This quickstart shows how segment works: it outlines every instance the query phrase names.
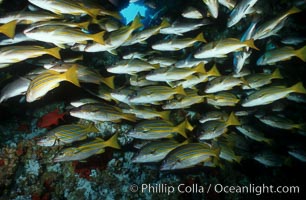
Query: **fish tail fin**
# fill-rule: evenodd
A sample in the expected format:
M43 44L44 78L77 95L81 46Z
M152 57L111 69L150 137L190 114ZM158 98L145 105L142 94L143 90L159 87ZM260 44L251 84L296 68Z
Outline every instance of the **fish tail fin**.
M58 59L61 59L60 52L60 48L58 47L53 47L55 48L51 48L46 50L48 54L53 56Z
M118 132L114 134L111 138L104 142L105 147L111 147L117 149L121 149L121 147L118 142L118 137L119 133Z
M213 76L221 76L220 72L219 71L216 66L216 64L214 64L212 68L207 72L208 75Z
M162 111L160 115L161 118L168 121L170 120L170 117L171 111Z
M184 121L182 122L174 128L174 132L175 130L177 132L185 138L187 138L186 131L185 133L186 125L186 121Z
M241 125L239 121L235 115L234 112L232 112L229 117L227 121L226 122L227 126L236 125L237 126Z
M196 36L195 40L199 42L207 43L206 39L204 37L203 32L202 32Z
M276 69L275 70L272 74L271 77L273 79L282 79L283 77L280 72L279 68L278 68Z
M114 84L114 80L115 76L109 76L111 77L103 78L102 81L105 85L106 84L109 88L114 89L115 88Z
M200 62L194 69L194 71L202 74L207 74L204 64L204 62Z
M187 95L184 90L184 89L181 85L177 87L176 86L175 91L178 93L176 94L181 94L185 96Z
M78 24L79 27L87 30L90 23L90 21L84 21L86 22L82 22Z
M240 164L241 160L243 156L235 156L235 161Z
M143 26L143 24L141 22L141 18L140 14L137 14L136 17L135 17L133 22L132 23L130 27L130 29L135 30Z
M89 132L99 132L99 131L96 127L94 123L90 123L92 124L89 124L87 129L88 129Z
M123 114L122 118L132 122L136 122L137 120L136 116L133 114Z
M74 66L70 68L63 74L60 74L64 76L64 79L70 82L79 87L80 87L80 84L78 78L77 67L75 64Z
M289 88L294 92L299 93L306 94L306 89L304 87L302 82L298 82L298 83L294 85L291 87Z
M105 31L103 31L92 35L92 39L96 42L103 45L105 44L104 37Z
M167 19L166 21L166 18L164 18L161 23L160 25L160 29L161 28L169 27L170 25L170 24Z
M190 131L192 131L194 128L190 123L188 120L188 119L185 120L186 124L186 127L185 128Z
M259 51L259 49L255 46L254 41L254 39L252 38L243 42L249 47Z
M301 12L302 11L298 8L294 6L293 7L285 13L287 14L285 15L288 15Z
M296 50L296 56L298 57L305 62L306 62L306 46L305 46L300 49Z
M1 26L0 28L0 32L1 32L10 38L13 38L15 34L15 30L17 22L18 21L14 20L9 22L8 23Z

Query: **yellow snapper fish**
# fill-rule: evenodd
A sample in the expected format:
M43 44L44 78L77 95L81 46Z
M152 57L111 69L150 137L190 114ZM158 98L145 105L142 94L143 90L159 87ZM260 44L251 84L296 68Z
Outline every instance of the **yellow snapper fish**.
M272 139L266 138L263 133L262 133L255 128L249 125L240 125L235 127L239 132L251 139L260 142L264 142L271 145Z
M152 49L160 51L176 51L189 47L193 46L196 42L199 42L206 43L206 41L204 37L203 38L203 33L201 33L194 38L183 38L164 40L160 41L152 45Z
M147 120L137 124L128 134L128 136L139 139L149 140L153 140L167 138L172 138L178 134L179 134L185 138L187 138L186 131L186 129L188 129L190 125L188 121L186 120L182 122L176 126L172 123L168 121L162 120Z
M240 41L239 39L233 38L227 38L222 40L214 42L211 42L205 45L198 49L194 55L194 58L203 58L222 57L226 57L227 54L232 52L237 51L244 47L249 47L254 49L259 50L254 44L254 40L252 39L244 41Z
M41 11L35 12L26 11L23 11L19 12L13 12L9 13L4 16L0 17L0 24L5 24L12 21L16 20L17 22L17 24L30 24L42 21L48 21L54 19L62 19L62 16L57 15L46 12Z
M107 78L102 76L101 74L94 70L82 65L74 63L63 63L55 65L49 69L52 70L62 73L62 72L66 72L68 70L72 67L75 66L77 67L77 70L78 80L81 82L97 84L103 83L109 87L113 89L114 89L114 76L107 77Z
M27 102L31 102L35 101L39 99L49 92L51 90L59 86L59 83L63 81L67 81L72 83L77 86L80 87L79 80L78 82L77 75L77 67L75 66L70 68L67 72L61 74L61 73L55 71L49 70L48 71L37 76L32 80L30 85L28 88L26 96L26 100Z
M216 77L221 76L221 75L216 66L215 64L211 69L204 74L202 73L196 73L189 76L185 78L186 79L182 81L172 82L171 84L176 87L181 85L184 88L194 88L197 84L202 83L203 83L214 77Z
M198 95L197 91L189 89L189 90L184 91L186 92L186 96L180 98L176 98L172 99L165 103L162 107L164 109L175 109L188 108L193 105L199 103L203 102L205 98L204 97L206 96L202 96Z
M160 170L164 171L165 170L175 170L188 168L193 167L198 164L204 162L211 161L211 157L219 157L220 151L221 150L216 148L214 149L209 146L210 145L199 143L190 143L188 144L182 145L169 152L168 154L163 161Z
M59 15L67 14L76 15L82 15L86 14L92 17L92 18L96 18L96 17L100 12L101 11L97 8L98 9L91 9L87 8L82 5L79 4L79 2L76 2L72 0L58 0L54 1L50 0L29 0L29 2L36 6L41 8L52 12Z
M108 121L117 122L123 119L134 122L137 120L135 116L136 115L123 113L121 109L118 107L109 105L102 103L89 103L91 104L86 104L76 108L71 109L70 111L70 115L77 118L89 120L94 122L101 121Z
M122 44L122 46L127 46L132 45L137 43L141 43L141 44L145 42L150 37L159 33L160 29L170 26L169 22L165 19L164 18L160 25L155 26L147 28L141 31L135 33L130 36L127 41Z
M137 118L144 119L151 119L160 118L164 120L170 120L170 115L171 111L157 111L156 109L150 108L143 106L144 107L138 106L131 106L133 107L127 109L123 109L121 110L125 113L129 113L134 114Z
M283 78L278 68L271 74L253 74L249 75L244 78L247 83L247 84L242 86L242 89L257 89L263 86L271 83L273 79L281 79Z
M59 25L57 26L47 25L45 26L41 26L30 28L25 30L24 33L27 37L40 41L51 43L52 43L59 47L64 48L64 45L67 44L69 45L77 43L86 43L87 40L92 40L103 45L104 41L103 37L105 32L104 31L94 34L87 34L83 32L77 28L65 26L61 26Z
M238 120L234 114L235 113L231 113L227 120L225 122L223 121L209 121L205 123L201 126L201 129L200 134L198 138L200 140L210 140L218 137L227 132L229 126L239 126L240 124L239 120Z
M151 64L160 64L160 67L168 67L175 64L177 61L176 59L171 57L155 56L153 57L152 55L147 61Z
M98 132L98 130L92 125L84 126L86 125L76 124L70 124L66 125L63 125L56 128L50 131L37 142L37 145L42 146L54 146L63 145L86 139L88 134L92 132Z
M98 43L94 43L86 45L77 46L72 49L78 51L92 52L96 52L107 51L112 54L117 55L116 49L125 43L131 36L131 35L134 31L142 26L139 15L137 15L131 25L122 27L117 30L105 34L104 39L105 43L103 44Z
M190 6L189 6L185 9L184 10L181 15L186 18L193 19L203 19L204 17L202 13L197 8Z
M217 18L218 17L218 13L219 5L218 0L201 0L207 5L209 12L213 18Z
M17 22L18 21L14 20L12 21L0 26L0 33L2 33L8 37L11 38L13 38L15 34L15 30Z
M77 147L72 147L63 149L54 159L53 161L56 162L70 161L77 160L83 160L91 156L98 154L104 153L106 147L110 147L112 148L119 149L121 148L117 140L118 136L118 132L116 134L106 141L103 140L99 138L95 138L93 141L85 143Z
M163 140L161 141L154 141L147 144L143 146L137 155L135 156L134 157L132 162L135 163L142 163L155 162L159 162L163 160L167 155L170 151L178 147L187 143L189 142L187 141L183 141L185 142L180 143L174 140Z
M90 21L81 22L77 22L61 21L41 21L43 22L38 22L30 25L28 29L27 27L28 30L40 27L47 26L62 26L73 27L82 29L86 29L87 31L89 24L90 26Z
M126 42L131 36L134 31L139 28L143 26L140 20L140 15L137 15L130 26L126 26L122 27L119 29L109 33L105 35L105 43L106 45L111 47L114 49L118 48L120 46Z
M306 62L306 46L303 47L297 50L296 50L292 47L284 46L286 47L283 47L271 50L266 52L258 59L256 64L259 65L272 65L280 61L290 60L291 58L291 57L295 56L299 58L304 62Z
M165 86L146 86L137 91L131 96L129 97L129 101L134 104L158 103L161 101L171 99L176 94L186 95L186 94L183 88L180 86L173 88Z
M290 87L276 86L272 86L256 91L248 96L242 103L241 105L244 107L250 107L269 104L275 101L286 97L291 93L295 92L296 93L306 94L306 91L304 87L302 82L300 82Z
M245 81L239 78L236 78L229 75L226 76L223 76L217 77L207 83L205 90L205 93L214 93L218 92L232 89L233 87L241 85L241 84Z
M3 68L8 66L12 64L20 62L29 58L35 58L43 55L48 54L59 59L61 59L60 52L59 54L60 48L56 47L47 49L41 46L31 46L27 45L29 46L9 46L0 48L0 68Z
M203 124L204 123L210 121L218 120L221 121L225 121L227 120L229 116L226 112L222 111L212 111L205 113L199 120L199 122Z
M227 27L231 27L236 24L244 17L249 13L252 8L258 0L243 0L239 2L232 11L230 15L227 23Z
M216 94L206 95L205 94L207 104L215 106L217 108L219 108L221 106L236 106L236 105L240 100L235 94L228 92L220 92Z
M267 21L263 24L257 28L255 33L253 36L254 40L263 39L275 34L281 28L284 21L289 15L296 13L301 12L301 10L295 7L292 7L292 8L280 16L277 17L271 20Z
M120 61L116 64L107 68L107 71L111 73L120 74L128 74L133 75L139 72L146 71L148 71L152 69L159 68L159 65L157 64L153 65L145 61L138 59L132 59L128 60L122 60Z
M179 19L170 24L172 25L171 26L160 29L160 33L169 35L167 34L183 35L184 33L192 31L198 29L203 26L211 23L210 22L208 19L195 20L193 19L182 19L184 20Z
M148 74L146 75L146 79L150 81L157 81L168 82L180 80L185 79L189 76L195 73L207 74L205 73L207 73L204 67L204 63L201 63L196 66L197 67L186 69L188 68L179 68L173 67L161 68L153 70Z
M306 123L296 123L289 119L288 118L275 115L255 115L256 119L257 118L263 123L271 127L276 128L287 130L299 129L303 129L306 127L305 124Z

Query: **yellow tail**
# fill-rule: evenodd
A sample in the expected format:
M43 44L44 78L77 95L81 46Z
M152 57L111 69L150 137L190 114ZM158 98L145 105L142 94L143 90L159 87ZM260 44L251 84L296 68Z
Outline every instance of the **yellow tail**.
M160 113L160 118L165 119L163 120L169 121L170 119L170 117L171 111L163 111L161 112Z
M92 39L96 42L103 45L105 44L104 37L105 31L103 31L92 35Z
M186 125L186 121L181 122L178 126L175 127L173 131L177 132L178 133L184 137L185 138L187 138L187 136L185 132Z
M78 24L79 27L87 30L90 23L90 21L84 21L86 22L82 22Z
M58 59L61 59L60 52L59 53L60 49L59 47L55 47L55 48L46 49L46 50L48 54L53 56Z
M271 78L274 79L282 79L283 77L280 72L279 68L275 69L275 71L271 74Z
M292 90L294 92L299 93L306 94L306 91L304 87L302 82L298 82L298 83L294 85L291 87L290 86L290 90Z
M165 19L167 18L164 18L161 23L159 27L161 30L161 28L165 28L170 26L170 23Z
M185 128L190 131L192 131L194 128L189 122L187 118L185 121L186 123L185 127L186 126Z
M244 41L243 43L247 45L249 47L259 51L259 49L255 46L253 37L252 39Z
M141 18L140 14L136 14L138 15L134 18L134 20L131 25L129 29L134 30L135 30L143 26L143 24L141 22Z
M204 62L200 62L193 70L196 72L203 74L207 74L204 64Z
M118 135L119 133L118 132L115 134L109 139L103 143L105 147L111 147L117 149L121 149L121 147L118 142Z
M305 62L306 62L306 46L305 46L300 49L296 50L296 56L298 57Z
M294 6L295 7L293 7L289 10L287 11L285 15L288 16L288 15L301 12L302 11L298 8Z
M61 75L65 78L64 79L70 82L79 87L80 87L80 84L78 80L77 67L77 65L74 65L74 66L70 68L63 74Z
M201 42L207 43L207 42L203 35L203 31L202 33L198 34L195 39L196 41Z
M187 95L184 90L184 89L181 85L177 87L176 86L175 91L178 93L176 94L181 94L185 96Z
M216 66L216 64L214 64L212 68L207 72L208 75L213 76L221 76L220 72L219 71Z
M229 117L227 121L225 122L227 125L228 126L236 125L237 126L241 125L239 121L235 115L234 116L234 112L232 112Z
M103 78L101 80L102 82L112 89L116 88L115 87L114 84L114 80L115 76L109 76L111 77Z
M1 32L10 38L13 38L15 34L15 30L17 22L18 21L14 20L10 22L1 26L0 27L0 32Z

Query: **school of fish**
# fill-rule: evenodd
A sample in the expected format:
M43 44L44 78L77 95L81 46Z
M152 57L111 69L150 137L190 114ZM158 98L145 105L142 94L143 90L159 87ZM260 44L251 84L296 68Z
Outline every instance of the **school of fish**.
M61 82L70 82L76 89L88 92L88 98L73 99L65 103L71 107L66 113L82 122L60 125L50 130L38 140L37 144L45 147L69 145L52 158L54 162L82 160L94 155L104 153L108 148L121 149L117 139L121 134L134 138L135 148L138 152L132 160L136 163L160 163L160 170L174 170L185 169L196 166L222 167L225 162L238 163L247 159L252 159L268 167L289 165L293 158L301 162L306 162L306 150L300 141L305 141L306 129L305 116L295 117L296 113L305 112L306 92L303 74L296 73L295 68L290 59L297 65L306 65L306 38L300 35L294 34L286 38L278 36L292 16L301 14L303 5L292 5L278 13L268 13L260 8L261 0L203 0L193 1L176 16L160 16L155 20L157 24L145 26L139 13L130 24L125 25L120 21L121 17L118 11L107 9L97 2L86 0L28 0L29 8L19 11L6 13L0 17L0 72L4 73L10 68L17 70L31 65L37 67L22 76L14 76L0 82L0 103L10 105L10 99L22 95L24 103L46 100L51 91L61 89ZM102 122L123 123L133 124L133 128L125 133L117 133L107 139L98 137L93 139L88 138L88 134L99 132L95 125ZM85 65L86 56L94 56L98 52L107 52L117 59L108 66L91 67ZM279 137L278 132L286 137L299 138L284 145L284 151L276 151ZM214 34L207 34L208 30L219 30ZM226 22L221 21L221 16L226 16Z

